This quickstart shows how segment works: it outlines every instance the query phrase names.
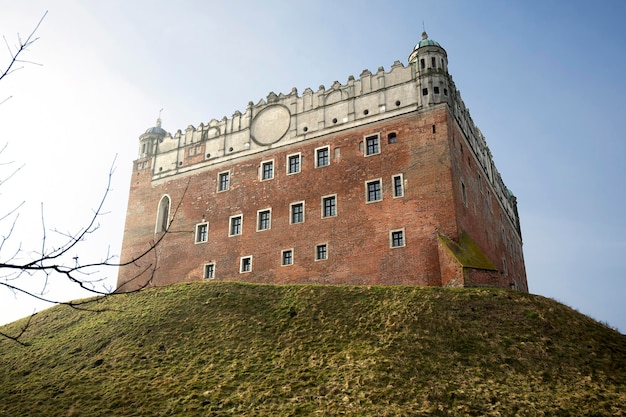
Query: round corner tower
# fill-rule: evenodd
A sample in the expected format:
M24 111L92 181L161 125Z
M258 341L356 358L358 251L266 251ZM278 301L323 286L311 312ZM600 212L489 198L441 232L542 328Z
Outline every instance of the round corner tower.
M443 102L447 102L450 95L450 82L448 72L448 65L447 54L444 48L437 42L428 38L427 32L422 32L422 38L415 46L408 59L409 64L414 72L414 78L418 80L420 87L418 92L421 105L426 106L437 104Z

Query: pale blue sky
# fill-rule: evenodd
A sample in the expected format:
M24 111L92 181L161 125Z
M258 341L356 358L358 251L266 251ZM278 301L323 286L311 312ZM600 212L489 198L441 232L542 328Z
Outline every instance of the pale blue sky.
M131 164L137 154L138 135L152 125L163 107L163 127L170 132L245 110L247 103L265 98L270 91L288 93L292 87L316 89L381 66L388 70L396 59L405 63L424 26L429 35L448 51L449 69L473 118L485 136L505 182L518 198L530 292L555 299L626 332L626 287L624 195L626 144L618 124L626 120L623 101L626 94L626 26L626 3L619 1L314 1L122 1L0 1L0 32L12 43L17 32L26 35L46 9L50 11L38 33L41 39L30 49L28 58L43 66L28 65L0 83L0 98L13 97L0 106L0 128L9 146L3 158L27 163L19 175L1 190L2 205L27 200L20 219L19 238L34 250L40 233L39 206L43 201L48 225L69 231L90 215L103 190L108 169L117 153L117 171L102 228L79 254L82 259L104 256L107 247L119 254L124 223ZM31 313L33 305L1 293L0 323ZM73 298L79 293L64 286L54 296ZM116 271L102 271L114 283Z

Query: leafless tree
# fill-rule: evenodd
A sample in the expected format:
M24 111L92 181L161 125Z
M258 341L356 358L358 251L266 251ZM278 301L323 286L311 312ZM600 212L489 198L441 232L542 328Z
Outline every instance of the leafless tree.
M144 251L130 260L123 263L118 262L118 257L108 252L98 260L85 262L77 256L71 256L80 251L84 242L100 229L100 218L105 215L104 204L111 191L111 183L114 172L115 160L109 172L106 188L101 199L86 225L69 232L47 227L42 204L41 213L41 235L35 243L36 250L28 249L16 234L20 211L24 202L8 208L0 202L0 251L0 286L16 294L20 294L53 304L63 304L73 308L94 311L100 311L96 304L104 298L116 294L114 289L106 286L103 270L130 267L139 268L139 272L135 275L135 279L142 278L138 289L129 292L139 291L150 284L158 266L157 248L170 232L171 226L180 205L175 208L164 232L156 236L155 240L147 243ZM0 80L28 64L35 63L24 59L24 55L37 39L36 33L47 13L46 11L29 36L23 39L17 34L17 44L13 46L4 38L9 54L9 61L0 71ZM73 301L66 301L55 299L47 295L49 287L56 284L60 280L70 283L98 297ZM14 167L14 162L3 160L7 145L0 147L0 168L4 168L7 172L0 171L0 187L17 174L24 166ZM0 331L0 336L24 345L23 337L35 314L34 312L15 335ZM36 280L40 284L35 291L30 283Z

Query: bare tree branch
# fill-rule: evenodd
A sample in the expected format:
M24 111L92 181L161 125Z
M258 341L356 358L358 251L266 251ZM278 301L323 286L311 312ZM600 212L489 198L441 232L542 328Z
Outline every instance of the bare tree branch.
M155 240L147 243L147 248L130 260L123 262L115 262L116 257L111 254L108 248L104 257L97 261L80 262L77 253L81 252L81 244L100 229L100 218L108 213L104 211L105 202L111 192L112 178L115 171L115 158L108 173L105 190L96 208L85 225L74 231L63 231L47 227L43 204L40 211L41 235L40 241L33 243L39 249L31 251L21 241L16 244L10 241L16 237L20 210L25 202L18 203L15 207L0 212L0 224L10 221L4 234L0 236L0 286L16 295L22 294L37 300L53 304L61 304L77 309L91 311L104 311L94 306L109 296L137 292L152 284L155 274L158 269L159 254L158 247L167 236L172 232L171 228L187 192L188 182L173 213L169 219L164 231L155 236ZM23 58L24 53L39 39L35 35L47 14L47 10L24 41L18 33L16 46L11 47L7 39L3 37L10 58L7 66L0 70L0 80L28 64L37 64ZM57 283L59 278L94 295L92 298L72 301L64 301L49 295L50 288ZM115 290L104 284L105 276L100 273L102 269L111 268L116 269L125 267L139 267L139 272ZM0 336L25 345L23 339L36 313L32 313L16 334L10 334L0 331ZM0 177L0 187L15 176L25 165L21 165ZM142 279L141 284L128 291L122 288L127 284ZM0 162L0 168L13 165L14 161ZM34 283L41 284L41 288L36 291L32 289ZM6 143L0 150L2 156L7 147Z
M27 64L42 65L31 61L24 60L20 58L23 53L27 51L30 46L40 38L34 36L49 11L46 11L40 19L36 26L24 41L22 41L21 36L17 33L18 45L12 48L5 37L3 36L4 41L10 56L10 61L6 68L0 73L0 80L12 73L23 68L23 65L19 67L15 67L16 64Z

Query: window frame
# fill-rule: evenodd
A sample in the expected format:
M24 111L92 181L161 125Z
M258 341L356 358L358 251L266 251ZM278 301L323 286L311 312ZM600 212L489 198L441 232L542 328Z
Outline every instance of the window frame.
M328 260L329 257L328 252L328 243L321 243L315 245L315 261L321 261ZM323 253L323 257L319 257L321 253ZM323 248L323 251L320 250Z
M305 201L300 201L296 202L290 203L289 216L289 224L297 224L304 223L305 221ZM294 210L293 210L295 206L301 206L302 210L300 214L301 218L301 220L296 222L295 220L294 222Z
M230 187L230 170L226 170L228 171L223 171L218 173L217 176L217 192L229 191ZM225 177L226 179L226 183L224 188L222 187L223 183L222 178Z
M202 222L197 224L196 224L195 228L194 241L195 244L200 244L208 242L209 223L207 222ZM204 236L204 240L200 240L201 236ZM204 230L202 234L201 229L205 229Z
M275 175L275 168L274 159L270 159L272 160L266 160L261 162L260 165L259 177L260 181L266 181L274 179ZM266 172L265 166L269 166L271 171L271 176L267 177L265 176Z
M403 175L401 172L400 174L396 174L392 176L393 198L399 198L404 197L404 180ZM396 192L398 191L398 186L396 183L397 178L399 181L400 193Z
M285 249L281 251L281 266L290 266L294 265L294 252L293 248L288 248L290 249ZM289 263L285 263L286 258L286 254L289 254L288 259Z
M371 134L364 137L364 156L367 157L380 154L381 152L381 148L380 133ZM373 140L373 148L376 148L370 153L370 140Z
M157 217L155 227L155 233L161 233L166 232L169 226L170 222L170 215L171 199L168 194L164 194L159 201L157 208Z
M257 232L263 231L272 229L271 228L271 222L272 218L271 214L272 210L271 208L266 208L257 211ZM262 221L261 216L267 213L268 216L267 219L263 219L263 223L267 222L267 227L260 227L262 226L261 221Z
M238 215L233 215L229 217L228 234L229 237L238 236L242 234L243 226L243 214L236 214ZM240 220L239 222L238 229L239 233L232 233L233 229L233 220L237 218L241 219Z
M326 195L321 197L321 218L329 218L336 217L337 215L338 208L337 199L337 194L333 194L329 195ZM333 214L326 215L326 203L325 205L326 200L333 200L332 213Z
M247 256L241 256L240 259L240 265L239 272L240 274L245 273L251 273L252 271L252 264L253 258L252 254ZM244 266L246 266L246 264L248 269L244 269Z
M301 152L297 152L299 153L290 154L286 156L286 174L289 175L293 175L302 172L302 157ZM291 162L292 158L297 158L298 163L297 170L298 171L291 171L291 166L292 168Z
M326 145L321 147L315 148L314 152L315 156L315 168L322 168L330 165L330 145ZM318 162L320 162L320 158L319 153L322 151L326 151L325 164L322 165Z
M389 231L389 247L393 249L398 248L405 247L406 245L406 237L405 230L406 229L403 228L399 229L394 229ZM397 245L393 244L398 241L396 240L398 239L393 236L398 233L400 233L401 244Z
M203 279L214 279L215 277L215 262L209 262L204 264L203 269Z
M365 181L365 199L367 204L372 203L379 202L383 200L383 186L381 177L376 179L374 179ZM379 198L377 199L370 199L370 187L369 189L370 184L375 184L373 183L378 183L379 187L378 186L378 190L373 191L378 193Z

